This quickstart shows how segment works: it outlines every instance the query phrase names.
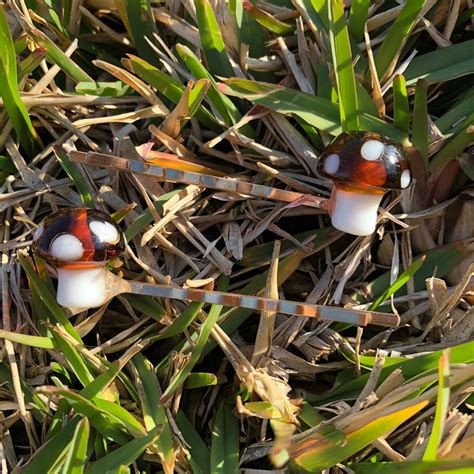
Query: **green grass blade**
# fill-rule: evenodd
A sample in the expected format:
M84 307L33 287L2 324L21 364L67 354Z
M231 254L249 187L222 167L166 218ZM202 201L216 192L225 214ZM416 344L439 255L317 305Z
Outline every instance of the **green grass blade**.
M90 426L87 418L83 418L77 425L75 429L70 448L67 455L65 462L62 467L61 473L66 474L81 474L84 472L84 468L87 458L87 451L90 432Z
M57 374L61 375L61 380L64 380L66 385L70 386L74 383L71 377L69 372L65 366L60 364L56 362L51 362L50 366L52 371L53 372Z
M266 45L268 39L268 35L264 29L258 24L256 20L252 17L244 10L242 16L242 22L240 28L238 25L238 39L239 45L244 44L249 45L249 56L255 58L266 56L270 53ZM272 82L277 81L273 72L266 72L252 71L253 77L257 80ZM236 0L239 2L242 0Z
M17 170L11 158L6 156L0 155L0 185L3 185L4 182L7 177L11 174L13 174L17 172Z
M200 79L196 81L190 81L174 110L168 115L162 125L162 132L174 138L178 136L187 122L198 112L210 86L210 81L206 79Z
M153 63L157 63L157 55L150 45L147 39L154 43L154 35L160 33L156 25L152 9L149 0L116 0L116 4L120 4L118 10L124 20L124 24L128 26L127 30L140 56Z
M46 286L49 291L54 295L56 294L55 288L46 262L37 255L33 254L33 261L36 268L37 273L40 279Z
M63 35L67 35L67 31L64 27L69 23L63 22L68 16L63 17L61 9L61 5L57 4L60 2L54 1L49 0L44 3L48 6L48 14L57 30L63 34ZM64 14L68 9L66 5L70 2L66 1L61 3L65 3L64 8L65 9Z
M334 0L328 3L328 14L330 29L330 40L332 57L336 79L339 102L340 117L343 131L354 130L359 130L358 110L357 97L354 70L352 64L352 55L348 30L345 18L342 4L342 0Z
M72 439L76 429L82 419L83 418L77 415L70 420L51 438L41 446L39 450L37 450L22 469L22 474L30 474L47 473L51 472L52 466L56 464L57 460L62 458L70 447L72 443Z
M357 103L359 114L364 112L369 115L378 116L378 111L376 106L369 93L357 78L357 71L355 71L356 77L356 81L355 83L357 95Z
M366 356L360 355L359 360L360 366L369 370L372 370L377 360L377 358L373 356ZM390 357L385 360L384 367L388 367L388 366L402 363L406 361L406 358L402 357ZM355 355L349 351L341 350L341 352L345 358L355 364L356 360Z
M147 209L129 226L125 232L126 240L129 242L139 234L147 226L153 222L153 217L150 210ZM153 204L156 210L159 214L163 213L163 207L166 202L184 190L182 188L178 188L174 190L159 196Z
M71 409L69 404L65 398L61 398L58 403L58 407L52 419L48 430L44 439L44 442L51 440L55 436L57 435L60 430L62 430L68 415ZM60 374L69 382L67 383L72 383L64 374ZM61 373L57 370L54 370L55 373ZM64 368L64 372L67 373L67 372Z
M258 23L270 31L282 36L290 34L295 30L295 26L284 22L274 17L268 13L258 8L249 1L245 0L243 2L243 6L246 12Z
M210 85L210 81L206 79L200 79L195 82L189 96L189 100L188 104L189 110L188 119L192 118L197 111L208 92Z
M321 415L318 410L311 406L308 402L304 401L301 407L301 409L298 415L299 420L303 421L309 428L315 427L315 426L327 419Z
M18 82L20 82L23 78L27 76L35 70L45 58L47 53L44 48L37 48L27 57L18 64Z
M462 242L454 242L426 252L426 259L423 264L414 276L414 291L421 291L426 289L426 285L425 280L430 277L435 276L439 278L443 277L453 268L470 254L470 250L466 243ZM370 294L375 296L383 293L390 285L390 270L383 274L367 285L366 289ZM406 294L406 285L395 293L399 296Z
M474 87L471 87L466 93L460 95L455 105L453 106L435 121L435 125L439 128L442 133L446 134L457 133L462 128L465 123L465 121L472 112L474 100Z
M59 305L56 301L55 295L53 295L34 270L30 259L23 255L19 255L19 259L22 266L29 279L30 284L37 292L41 299L57 322L62 325L67 332L79 342L81 342L81 339Z
M116 223L121 223L128 215L133 208L133 204L129 204L124 208L123 208L111 213L110 216Z
M17 38L14 42L14 44L15 52L18 56L25 52L28 46L28 40L26 34L24 34Z
M224 42L222 38L221 32L212 7L208 0L194 0L196 11L198 28L202 46L207 63L208 68L211 73L217 76L226 77L230 77L234 76L233 68L227 55Z
M186 379L200 358L203 350L211 333L213 327L220 315L222 310L222 305L212 305L207 317L205 321L202 325L195 345L192 351L190 359L187 363L171 380L161 399L162 403L165 403ZM219 285L219 291L226 291L228 284L227 278L222 285Z
M143 415L145 425L148 431L158 426L162 426L162 432L160 437L156 442L156 448L162 460L163 467L166 473L172 473L174 468L174 463L175 455L173 447L172 432L163 406L160 402L160 392L152 364L140 353L133 357L133 362L140 378L139 381L141 385L140 389Z
M437 459L437 452L443 437L444 429L449 407L450 395L450 388L449 383L450 369L449 350L445 350L439 359L438 370L439 374L438 385L438 390L435 414L431 435L430 436L423 457L423 461L433 461Z
M419 80L416 85L414 105L412 129L412 144L419 150L427 168L428 152L428 115L427 92L427 83L423 80Z
M172 324L166 328L163 332L158 335L151 338L152 341L156 341L166 339L181 334L184 330L188 328L191 323L196 319L203 307L205 303L199 303L195 302L188 305L186 309L182 312L178 318L174 320Z
M0 330L0 338L4 338L13 342L33 347L52 350L56 347L53 340L47 337L35 336L12 332Z
M303 4L305 5L307 12L311 12L311 10L316 13L310 16L315 23L319 30L324 30L329 31L329 22L328 15L327 0L303 0Z
M58 333L54 333L53 336L56 344L64 355L67 361L68 365L71 369L83 386L86 386L94 380L94 376L93 375L88 368L82 356L77 349L73 347L70 343L63 338L58 334Z
M229 0L229 9L234 16L236 20L237 26L239 28L241 28L242 24L244 8L243 10L243 0Z
M412 417L427 405L426 401L399 410L386 416L382 416L355 431L345 433L345 442L336 442L318 431L303 439L290 447L289 452L293 462L301 469L311 472L317 472L335 465L351 456L365 447L378 438L393 430L401 424Z
M443 69L438 68L433 71L428 73L421 77L424 79L430 84L452 80L463 76L470 75L474 72L474 68L472 59L462 61L450 66ZM419 76L417 77L408 79L407 76L408 85L411 85L417 82Z
M0 3L0 43L2 46L0 49L0 95L3 99L3 103L9 117L17 135L18 140L29 156L33 155L36 148L36 141L38 137L30 119L27 109L21 99L18 87L17 65L14 45L5 13L4 5Z
M185 89L185 88L180 82L143 60L133 55L129 55L132 72L152 86L156 88L159 93L162 94L174 103L177 104L181 98ZM215 119L207 109L200 107L196 114L196 118L204 125L212 129L216 128L217 123Z
M38 293L33 286L29 285L31 293L32 303L32 307L36 316L41 324L40 330L40 334L48 338L53 339L53 334L48 325L53 322L54 318L51 317L51 314L47 307L42 300Z
M349 31L354 40L358 42L362 42L364 31L364 26L367 19L369 6L369 0L352 0L349 19Z
M180 82L157 68L146 61L136 56L130 54L129 57L132 72L135 73L138 77L147 82L158 90L162 94L174 103L177 104L181 98L185 88Z
M98 376L90 383L83 388L80 393L81 396L89 400L91 400L98 396L100 396L105 389L110 385L120 372L120 368L117 362L113 362L107 371L103 373Z
M401 370L404 380L408 380L426 371L436 369L443 351L441 350L430 353L410 359L406 359L402 362L398 361L394 363L387 357L379 379L380 384L397 368ZM355 399L366 384L370 374L368 373L360 376L354 379L353 374L353 369L349 369L347 373L350 378L337 380L333 390L327 394L321 395L308 395L308 401L320 404L328 403L333 400L348 399ZM451 364L465 364L474 362L474 342L468 342L451 348Z
M159 322L164 312L163 306L155 299L148 296L136 295L126 295L125 297L131 306L135 309L141 312L145 315L153 318Z
M230 407L224 402L219 407L215 416L214 425L212 432L212 440L210 457L211 471L214 474L235 474L239 469L239 425L237 420L234 416Z
M474 62L472 59L472 51L474 47L474 39L462 42L443 48L439 48L426 54L420 55L415 57L406 70L404 74L407 81L407 85L412 85L416 83L418 79L424 79L430 84L432 83L451 80L474 72Z
M410 119L409 104L407 92L405 79L403 75L398 74L395 77L393 85L393 96L394 94L393 104L394 126L408 133L410 125Z
M29 35L41 46L47 50L47 57L49 61L57 65L69 76L75 81L79 82L83 81L88 82L93 82L93 79L67 55L47 36L38 30L29 31Z
M68 157L66 152L60 147L56 146L54 150L57 159L61 166L74 183L79 192L82 201L85 207L91 208L95 207L87 185L85 181L80 173L77 168L76 164L71 162Z
M74 391L63 389L48 389L44 392L49 393L53 393L65 398L76 411L83 416L88 418L91 425L106 438L112 440L117 444L124 445L129 442L130 438L124 431L124 423L117 421L115 417L111 416L107 416L107 412L97 406Z
M192 423L191 423L182 410L178 410L175 420L186 442L189 446L190 454L188 458L193 468L193 472L200 474L210 474L210 454L208 446L203 440Z
M192 389L204 387L208 386L217 385L218 379L216 375L211 373L195 372L197 373L190 373L186 378L184 385L184 389Z
M271 84L239 79L231 79L219 87L222 93L246 99L280 113L297 115L309 124L334 136L342 132L337 105L328 100L309 94ZM404 140L405 136L404 132L378 118L362 112L359 117L361 129L374 131L399 141Z
M332 102L332 100L334 93L334 89L330 78L330 74L329 67L327 63L323 61L319 61L313 66L317 77L317 96L323 99L328 100Z
M146 435L128 442L127 444L116 449L109 454L94 462L89 464L85 470L85 474L100 474L116 472L122 466L127 466L133 463L145 450L149 446L156 442L159 437L159 433L160 427L155 427Z
M128 433L136 437L144 435L145 431L143 425L126 409L118 403L103 399L98 397L94 399L94 404L107 415L107 417L114 419L124 426Z
M411 264L383 294L378 297L370 307L370 310L373 311L380 306L383 302L387 300L393 295L401 288L406 285L409 280L416 274L423 264L426 258L420 258Z
M176 49L179 55L195 78L199 79L202 78L207 79L211 82L211 86L208 92L209 99L221 116L226 125L231 126L237 122L241 118L241 114L231 100L220 92L213 77L202 64L198 57L186 46L181 44L177 44Z
M133 94L133 89L121 81L109 82L100 81L98 82L80 82L76 84L75 89L78 94L91 95L105 97L121 97L127 95Z
M107 439L106 439L99 433L97 433L95 438L94 441L94 453L95 459L99 459L102 458L107 455L109 451Z
M220 90L229 95L247 99L257 104L264 106L281 113L293 113L299 116L308 123L318 128L334 135L338 134L342 131L339 120L337 107L329 101L324 99L274 85L238 79L230 79L223 85L219 85ZM313 106L317 107L318 113L315 113Z
M390 67L401 47L405 42L419 14L425 3L425 0L412 0L405 3L404 7L391 27L380 48L378 48L375 58L376 67L379 78L383 78L388 71Z
M464 126L466 127L459 132L450 140L447 143L432 159L430 163L430 170L433 175L438 175L446 165L462 153L474 139L474 127L466 125L474 121L474 114L470 114L472 115L465 121Z
M266 401L255 401L253 402L249 402L245 403L244 407L253 413L267 419L276 420L281 420L282 416L281 412L275 405L270 402Z

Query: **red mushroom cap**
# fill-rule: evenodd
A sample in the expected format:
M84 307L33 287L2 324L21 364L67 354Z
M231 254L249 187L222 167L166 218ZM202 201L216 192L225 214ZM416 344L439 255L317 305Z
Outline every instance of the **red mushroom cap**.
M318 172L323 176L351 187L358 188L377 188L382 190L397 189L403 189L409 186L412 179L407 154L401 144L377 133L356 131L341 133L321 154L318 165Z
M125 252L125 236L114 220L104 212L92 209L78 208L66 208L58 211L47 217L39 226L33 239L33 252L56 267L67 268L88 268L105 264L108 260L119 257Z

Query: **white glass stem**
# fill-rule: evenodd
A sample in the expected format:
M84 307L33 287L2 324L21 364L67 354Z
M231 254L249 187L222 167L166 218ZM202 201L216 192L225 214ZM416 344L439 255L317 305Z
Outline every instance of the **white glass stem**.
M106 266L100 266L96 267L81 269L73 269L57 268L58 279L57 300L59 304L65 307L73 309L82 308L91 308L100 306L106 302L108 298L107 283L107 276L108 272Z
M358 192L352 192L340 189L335 185L332 192L330 209L332 225L337 229L355 235L364 236L372 234L375 230L377 217L377 210L383 197L382 193L373 194Z

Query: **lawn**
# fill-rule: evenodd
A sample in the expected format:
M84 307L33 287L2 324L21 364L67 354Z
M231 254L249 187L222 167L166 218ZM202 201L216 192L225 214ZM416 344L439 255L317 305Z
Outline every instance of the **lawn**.
M136 473L391 473L474 472L474 309L474 157L474 74L473 4L472 0L167 0L7 0L0 4L0 187L2 322L0 333L0 473ZM120 229L125 250L102 265L109 278L107 302L80 309L60 306L57 268L31 248L45 229L40 223L57 210L89 207L106 213L110 228ZM381 143L391 143L406 158L412 183L383 189L374 230L355 236L340 230L335 218L335 184L326 176L341 165L333 140L355 131L370 132L372 153ZM305 303L313 318L278 310L271 300L261 311L247 308L235 294L278 300ZM200 297L186 299L157 297L158 285L185 289ZM214 290L232 293L228 300L214 302ZM114 281L125 285L125 292L113 291ZM76 301L92 295L70 293ZM375 179L372 171L360 179Z

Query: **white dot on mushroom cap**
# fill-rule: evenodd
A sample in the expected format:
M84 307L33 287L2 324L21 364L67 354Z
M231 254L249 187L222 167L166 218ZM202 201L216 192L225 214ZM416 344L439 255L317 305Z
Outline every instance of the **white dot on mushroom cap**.
M119 234L117 230L111 223L103 221L94 220L89 223L89 226L93 234L101 241L110 244L114 244L118 242L119 238Z
M384 150L384 144L377 140L370 140L365 142L361 148L361 154L364 159L370 161L375 161L381 157Z
M404 189L406 188L410 185L411 181L411 174L410 170L406 169L402 172L401 176L400 181L401 188Z
M52 242L50 246L50 254L59 260L64 261L74 261L79 259L82 257L84 250L81 242L78 238L71 234L61 234L55 238Z
M339 168L340 164L340 158L338 154L332 154L328 156L327 157L324 162L324 171L329 174L333 174L336 173Z

